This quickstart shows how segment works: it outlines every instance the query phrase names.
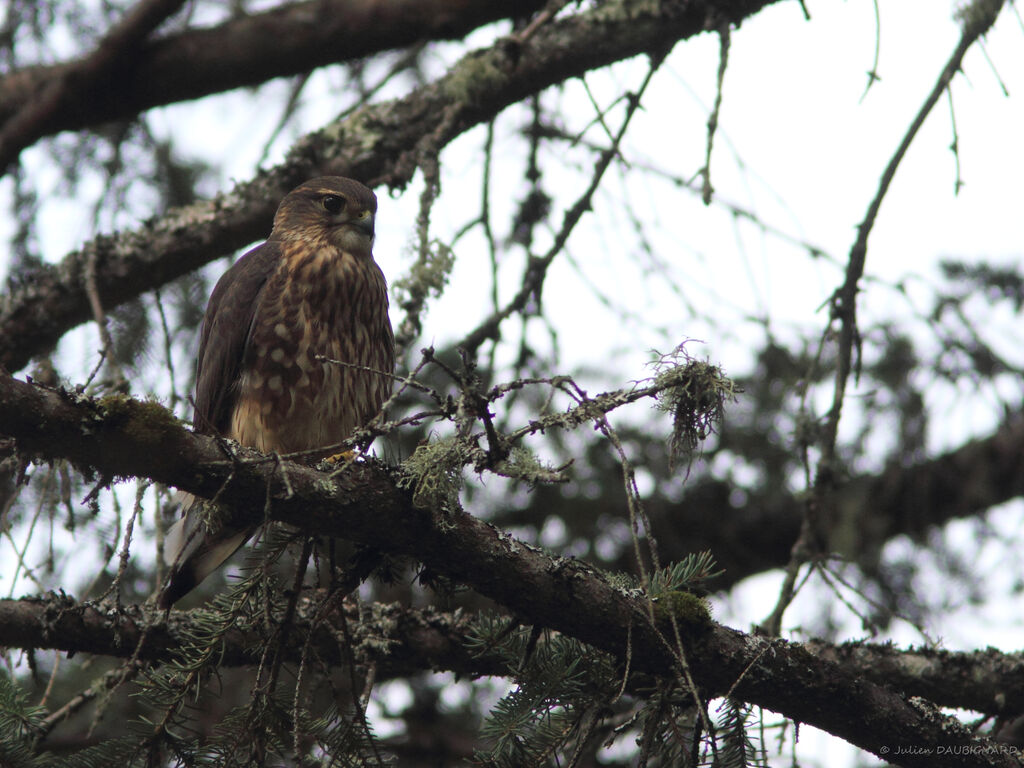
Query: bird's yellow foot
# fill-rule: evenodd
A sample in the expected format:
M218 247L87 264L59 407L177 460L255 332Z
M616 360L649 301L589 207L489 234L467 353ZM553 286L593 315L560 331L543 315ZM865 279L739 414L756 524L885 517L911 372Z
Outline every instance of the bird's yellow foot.
M330 456L322 460L316 467L321 471L328 472L333 477L345 471L354 464L355 460L358 456L358 451L349 450L336 454Z
M352 462L357 455L355 451L351 450L335 454L324 459L325 462L335 465Z

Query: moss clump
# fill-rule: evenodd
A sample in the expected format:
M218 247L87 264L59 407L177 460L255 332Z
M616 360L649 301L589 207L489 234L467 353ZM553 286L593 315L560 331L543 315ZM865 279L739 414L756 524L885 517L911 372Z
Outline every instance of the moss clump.
M666 621L673 617L678 621L689 626L706 626L712 621L710 606L706 599L688 591L677 590L667 592L655 599L654 606L655 619L660 623Z
M487 95L499 90L506 82L508 76L503 72L496 56L490 52L475 52L466 56L454 67L449 76L442 81L442 87L447 95L455 102L476 105Z
M673 421L673 431L669 444L670 468L681 456L688 464L701 441L709 436L722 421L726 402L735 401L740 390L723 372L720 367L690 357L682 345L671 353L661 356L652 364L656 371L653 384L661 391L657 397L657 408L671 414Z
M99 399L100 412L99 416L102 421L123 430L126 435L135 441L149 444L158 442L166 438L170 432L181 428L181 423L171 412L158 402L149 400L139 401L123 394L113 394Z

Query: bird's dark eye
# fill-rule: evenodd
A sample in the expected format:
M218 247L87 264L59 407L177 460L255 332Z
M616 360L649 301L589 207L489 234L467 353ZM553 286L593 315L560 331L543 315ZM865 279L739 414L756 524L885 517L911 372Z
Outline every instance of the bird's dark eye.
M346 201L344 197L333 195L325 195L321 201L323 208L328 212L332 214L338 214L344 207Z

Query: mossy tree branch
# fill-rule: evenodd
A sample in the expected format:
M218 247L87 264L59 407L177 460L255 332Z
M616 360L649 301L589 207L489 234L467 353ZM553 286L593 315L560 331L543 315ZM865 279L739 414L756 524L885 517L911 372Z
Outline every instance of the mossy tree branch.
M0 599L0 646L97 654L118 658L137 658L143 661L166 661L192 636L208 609L172 612L158 622L140 607L81 604L68 597L52 594L20 599ZM415 609L395 604L374 603L364 607L353 601L344 605L346 623L357 641L353 645L359 663L374 665L375 676L380 680L399 678L425 670L447 670L466 676L510 674L495 656L470 654L465 640L470 623L467 616L430 609ZM342 630L329 614L326 621L314 619L317 594L300 600L293 630L301 641L285 645L286 660L299 663L310 626L315 626L311 650L326 664L341 665L348 661L342 652L344 640ZM256 623L238 624L226 637L219 651L219 664L228 667L258 664L265 637ZM145 642L138 646L145 631Z
M43 135L89 127L132 117L151 108L267 82L273 78L303 74L329 64L355 60L422 41L460 39L479 26L518 14L528 14L545 5L543 0L309 0L287 4L263 12L236 16L214 27L194 28L146 41L125 65L113 68L75 86L39 129ZM4 124L76 69L81 62L70 61L52 65L25 67L0 78L0 125Z
M0 299L0 365L12 371L24 367L32 357L47 352L65 332L93 317L83 280L87 265L93 264L101 304L108 310L266 235L277 203L291 188L309 178L326 173L355 177L372 187L402 188L416 173L423 141L439 150L477 124L490 120L505 108L558 83L633 56L666 51L676 43L727 22L738 23L776 0L733 0L729 2L701 2L620 0L541 26L525 41L509 38L464 56L442 79L418 89L401 99L368 106L299 140L283 163L210 201L175 210L132 231L99 237L34 276L33 282Z
M941 706L973 710L993 715L1024 711L1024 655L1003 653L993 649L971 652L957 652L925 647L905 650L887 644L847 643L836 645L812 639L802 645L814 655L844 667L877 684L897 688L908 695L923 696ZM167 660L185 639L192 636L206 609L173 612L158 622L138 606L101 606L79 603L68 597L52 594L42 597L0 600L0 646L92 653L117 658L132 658L144 629L148 635L137 656L142 661ZM367 656L359 661L374 664L378 681L402 677L423 670L448 670L466 676L514 674L498 657L469 652L466 642L472 623L468 615L379 603L361 607L347 602L343 609L358 652ZM218 657L224 667L258 664L261 634L254 625L240 625L225 638ZM339 642L343 632L328 615L326 622L316 622L312 647L319 658L332 666L345 663ZM301 600L294 629L296 641L286 648L289 661L299 662L316 606L316 595Z
M465 513L417 509L387 468L375 464L355 465L335 478L296 464L274 461L242 448L230 462L216 440L188 432L158 405L119 396L96 400L23 382L0 373L0 424L22 453L44 459L64 458L106 477L145 476L209 498L218 493L230 519L263 519L264 503L269 492L272 518L318 534L347 538L392 553L415 557L437 573L468 585L513 611L524 621L557 630L624 659L629 656L632 669L674 679L677 659L666 637L672 637L667 620L652 625L645 596L613 586L603 574L578 560L553 557ZM798 644L748 635L709 621L683 625L687 658L702 696L729 695L819 727L877 755L903 747L902 766L951 766L1016 765L1010 754L971 748L986 745L925 700L906 697L883 685L867 682L856 670L825 660ZM913 753L922 744L961 748L941 755Z

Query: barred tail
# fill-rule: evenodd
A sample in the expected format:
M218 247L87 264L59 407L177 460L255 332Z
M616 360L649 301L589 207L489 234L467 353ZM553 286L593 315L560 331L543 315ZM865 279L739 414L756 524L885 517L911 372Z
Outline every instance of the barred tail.
M193 589L237 551L255 532L256 528L239 529L226 527L214 532L208 530L203 520L201 502L191 495L183 495L184 516L168 531L165 541L164 558L170 571L158 598L158 606L162 609L167 609Z

